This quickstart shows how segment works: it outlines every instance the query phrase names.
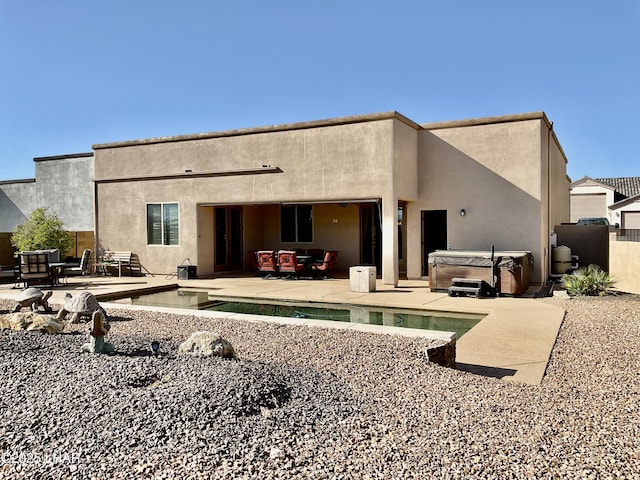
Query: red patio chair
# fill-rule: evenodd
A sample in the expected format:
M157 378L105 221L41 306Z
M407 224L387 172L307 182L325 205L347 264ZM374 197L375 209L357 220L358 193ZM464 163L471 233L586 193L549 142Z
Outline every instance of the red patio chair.
M267 278L278 272L278 268L275 256L275 252L271 250L267 251L257 251L257 259L258 267L259 271L266 274L264 278Z
M329 273L334 269L338 251L326 251L323 262L315 262L310 265L310 268L315 277L322 275L324 279L329 277Z
M290 251L280 250L278 253L278 269L281 274L290 274L296 277L303 271L307 268L304 264L298 263L296 251Z
M259 270L259 265L257 255L257 250L249 250L248 252L250 259L252 267Z

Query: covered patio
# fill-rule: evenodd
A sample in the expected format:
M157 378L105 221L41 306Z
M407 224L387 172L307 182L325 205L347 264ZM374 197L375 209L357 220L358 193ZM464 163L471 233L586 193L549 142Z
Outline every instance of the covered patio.
M282 250L295 251L303 255L310 251L322 258L324 252L333 251L339 252L334 269L345 271L352 265L365 265L376 266L379 277L382 272L382 224L380 218L380 199L337 199L332 201L266 203L254 204L202 204L198 206L198 254L197 258L198 276L209 276L228 271L241 271L256 272L255 263L251 257L252 252L264 250L277 251Z

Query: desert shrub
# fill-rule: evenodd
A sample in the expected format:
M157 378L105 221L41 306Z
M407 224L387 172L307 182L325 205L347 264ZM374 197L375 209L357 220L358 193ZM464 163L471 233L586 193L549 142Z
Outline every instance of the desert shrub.
M581 268L572 273L563 277L563 286L571 296L602 296L615 285L616 281L608 273L604 271L597 265L591 264L585 268Z
M25 251L52 249L59 249L62 259L73 247L73 241L66 230L63 227L63 223L55 213L47 213L47 208L38 208L32 212L26 222L17 226L11 236L11 242L18 252Z

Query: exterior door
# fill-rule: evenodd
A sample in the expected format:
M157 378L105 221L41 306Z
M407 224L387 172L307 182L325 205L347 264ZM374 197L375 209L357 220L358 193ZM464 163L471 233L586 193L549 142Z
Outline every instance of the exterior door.
M446 210L430 210L426 211L422 211L422 241L423 255L422 276L428 276L428 254L437 250L444 250L448 248L447 241L447 214Z
M214 223L215 227L214 242L214 271L220 271L237 270L242 269L242 207L215 207L215 216Z

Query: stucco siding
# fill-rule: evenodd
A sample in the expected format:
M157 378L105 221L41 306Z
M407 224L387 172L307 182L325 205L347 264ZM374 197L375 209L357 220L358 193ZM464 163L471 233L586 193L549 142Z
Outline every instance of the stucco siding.
M468 157L473 159L492 172L498 175L535 199L540 200L542 195L540 169L541 149L540 140L540 120L502 123L445 129L438 129L430 130L432 134L441 139Z
M615 286L621 291L640 294L640 243L634 242L624 242L612 241L609 246L610 250L609 265L609 273L617 282Z
M96 150L97 165L95 178L99 181L106 178L136 176L161 173L172 174L188 171L205 172L233 169L253 169L268 165L280 168L284 173L278 174L195 179L188 184L192 196L201 202L255 202L325 200L343 196L347 192L355 198L367 198L380 192L381 186L388 182L393 157L391 140L392 120L378 122L240 136L120 147ZM184 179L170 182L184 189ZM148 182L163 190L164 183ZM355 170L360 175L352 175Z
M215 213L213 207L203 207L198 208L198 215L197 224L199 225L197 237L197 252L189 252L190 256L186 256L190 262L198 267L198 275L209 275L213 273L214 257L214 251L211 247L214 243L215 228L214 217ZM174 265L170 261L175 258L174 252L169 249L170 259L163 258L162 255L164 247L159 247L155 249L150 249L147 255L150 267L159 272L170 272Z
M0 210L2 213L0 216L0 232L13 232L16 226L23 223L31 212L38 207L35 180L28 182L17 182L13 183L3 182L0 186Z
M93 185L92 181L94 174L94 163L92 158L82 157L70 157L52 160L36 161L35 167L37 182L37 203L41 206L46 206L57 214L64 224L65 229L72 231L93 231L94 225Z
M550 220L550 226L560 222L566 222L570 221L570 181L566 174L567 159L555 141L552 145L552 157L551 176L550 180L551 190L550 199L552 216Z
M555 226L570 221L570 183L566 173L567 160L554 135L550 128L544 128L545 124L541 123L542 169L543 193L542 212L543 220L540 230L540 239L542 247L541 255L538 259L538 263L542 271L542 274L546 279L552 270L550 248L551 234Z
M93 183L94 165L93 155L86 153L34 159L35 165L35 179L0 183L0 232L12 232L18 224L23 223L36 208L47 208L50 213L55 213L62 221L66 230L73 231L94 231Z
M397 198L408 201L416 200L418 196L418 183L417 179L418 165L418 131L410 126L396 121L394 124L394 135L393 139L394 153L394 175L396 187Z
M256 230L252 236L257 238L252 246L257 249L270 249L321 248L325 250L339 250L340 254L338 259L339 263L348 258L350 262L357 262L359 253L359 230L358 226L359 214L359 207L354 204L347 204L343 206L331 204L318 204L313 206L313 223L314 237L312 242L298 243L282 242L280 236L280 205L248 206L244 208L244 212L260 211L259 218L254 214L249 213L250 217L245 217L245 224L250 231ZM258 221L258 227L253 226L254 221ZM260 229L261 234L256 231Z
M419 200L413 208L411 217L414 222L420 222L420 210L447 210L447 235L449 246L454 249L475 249L488 250L493 245L500 250L530 250L538 260L545 255L540 236L542 215L540 120L523 122L463 127L419 132ZM541 282L541 272L537 266L533 281ZM411 234L414 249L420 231ZM464 208L465 216L459 215Z
M246 255L248 250L259 250L264 248L266 244L264 238L264 234L266 218L265 211L265 206L257 205L259 206L247 206L243 207L243 221L244 225L243 232L243 243ZM250 268L251 264L250 260L247 255L245 258L245 268ZM199 253L203 249L199 247ZM209 262L213 266L213 261Z
M212 271L211 252L205 252L213 247L201 238L211 234L199 231L197 212L206 204L245 205L249 216L245 218L245 226L255 213L250 204L276 204L259 207L263 218L262 234L257 234L257 228L246 227L244 251L250 245L256 248L282 248L279 236L279 202L314 202L377 198L390 187L393 157L393 120L239 136L96 149L96 179L98 183L99 226L98 231L101 247L116 250L131 250L138 253L144 266L154 272L170 272L185 256L205 263L198 270L204 274ZM334 206L331 214L328 206L318 205L314 208L316 242L320 248L341 250L338 263L357 263L359 259L358 207L351 204L344 208ZM180 206L180 247L147 246L145 204L152 202L177 202ZM178 174L185 171L202 172L260 168L264 164L282 169L280 173L215 177L175 178L164 180L135 180L139 176L159 173ZM115 177L123 181L104 182ZM274 220L267 224L264 217Z

